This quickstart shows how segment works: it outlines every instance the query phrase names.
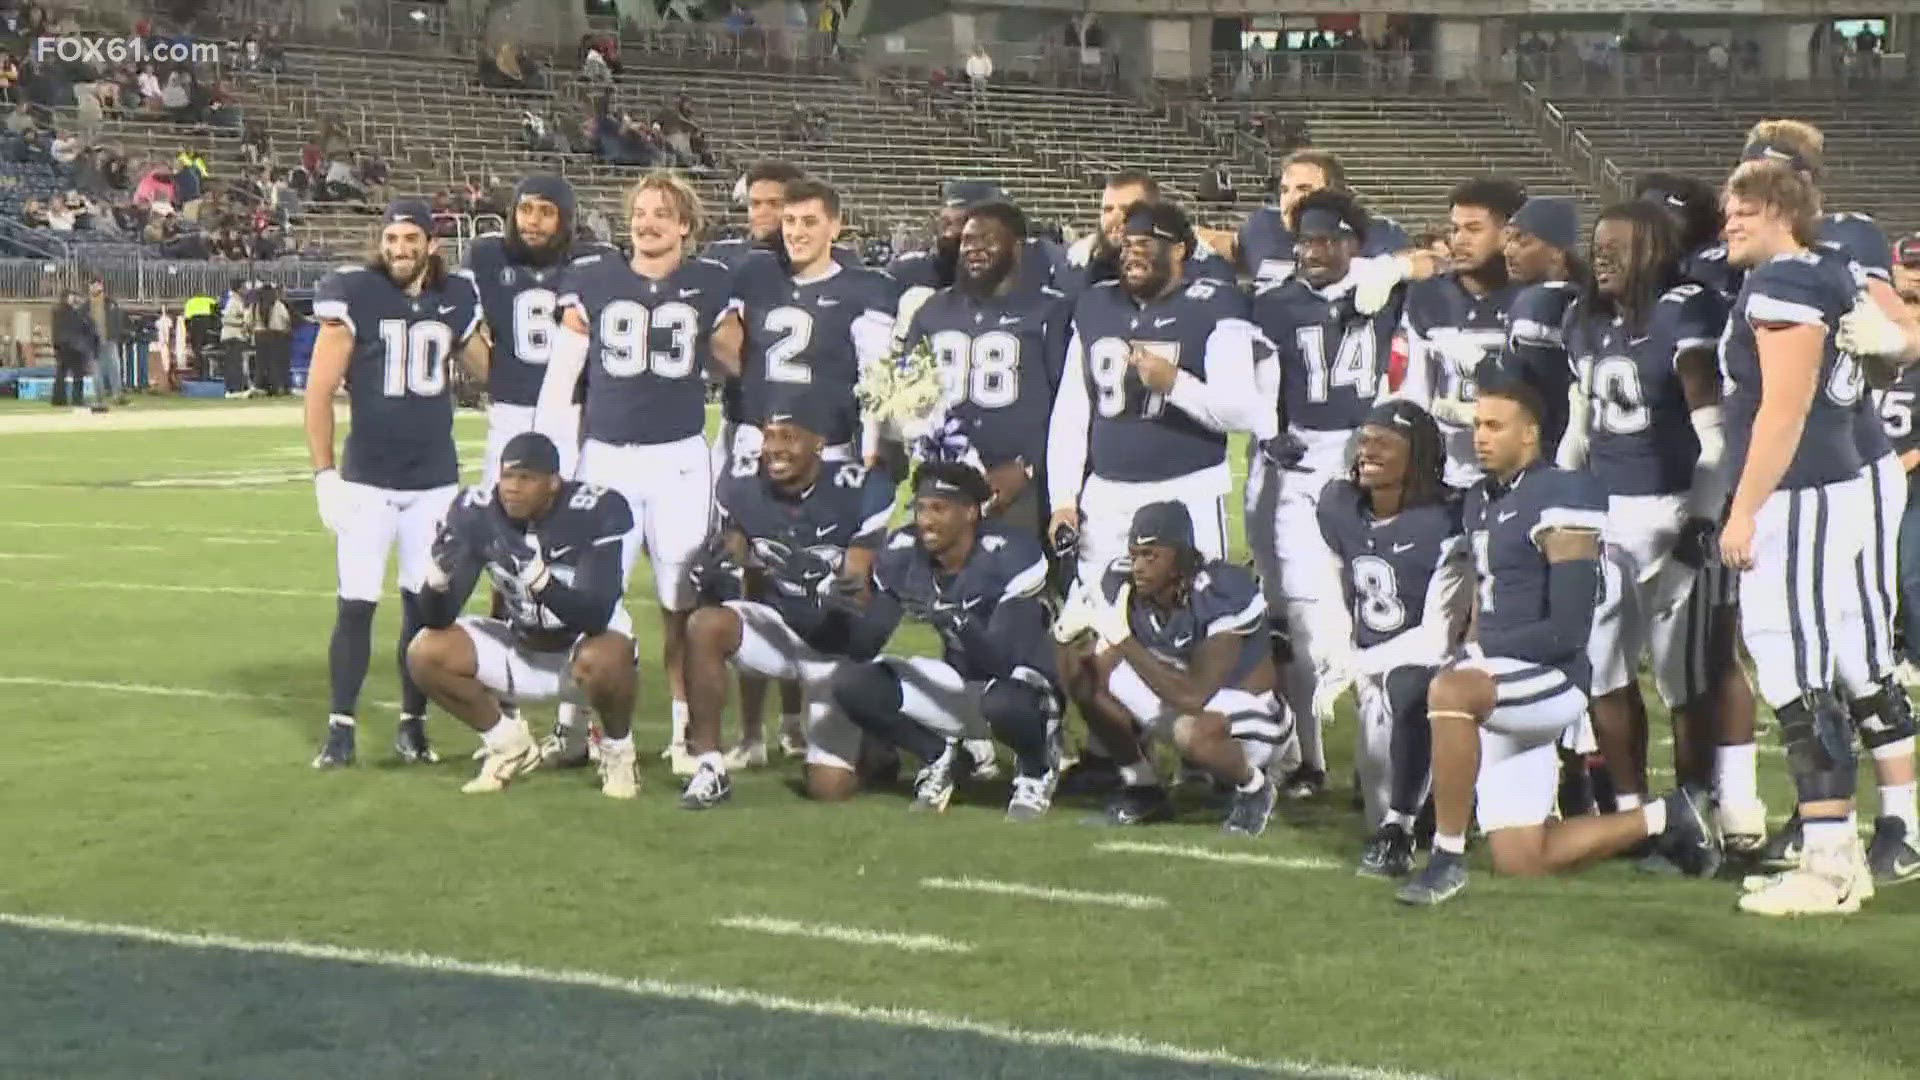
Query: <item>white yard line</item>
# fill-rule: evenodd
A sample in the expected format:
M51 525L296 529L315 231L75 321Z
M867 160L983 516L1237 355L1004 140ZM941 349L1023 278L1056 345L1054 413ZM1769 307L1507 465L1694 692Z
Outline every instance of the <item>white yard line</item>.
M289 702L312 705L317 708L325 708L324 694L318 693L310 697L295 695L265 694L191 687L98 680L74 679L33 676L0 675L0 686L15 686L117 693L210 700L253 702ZM399 702L382 700L363 700L362 706L398 710Z
M155 524L91 521L58 522L19 520L0 520L0 528L94 530L214 536L244 536L321 539L327 537L324 528L316 521L314 527L308 530L288 530L235 527L227 528L197 528Z
M969 944L933 935L874 931L832 924L808 923L778 918L755 916L733 916L714 920L714 925L729 929L757 932L780 936L808 938L856 945L890 947L909 951L955 954L969 953L974 948Z
M1098 852L1149 855L1289 870L1338 870L1342 864L1320 858L1265 855L1248 852L1226 851L1197 845L1134 841L1112 841L1094 845Z
M1129 893L1097 892L1058 888L967 877L956 879L934 877L924 879L919 883L924 888L947 891L980 893L1040 900L1049 902L1099 905L1138 910L1164 909L1168 902L1160 897Z
M308 598L332 597L336 594L333 590L299 590L244 586L194 586L156 583L61 579L36 580L0 577L0 584L29 589L98 589L196 594L265 596Z
M1135 1057L1191 1065L1210 1065L1329 1080L1440 1080L1432 1075L1398 1070L1289 1060L1257 1060L1218 1049L1189 1048L1124 1033L1109 1034L1023 1029L997 1023L909 1008L861 1005L843 1001L802 999L747 990L624 977L582 970L541 968L502 962L478 962L418 953L390 952L293 941L259 941L218 934L181 933L157 928L99 923L58 917L0 912L0 924L41 931L136 940L182 948L226 951L376 966L406 971L493 978L596 989L643 998L748 1008L827 1019L861 1021L908 1029L977 1036L1019 1046L1061 1048Z

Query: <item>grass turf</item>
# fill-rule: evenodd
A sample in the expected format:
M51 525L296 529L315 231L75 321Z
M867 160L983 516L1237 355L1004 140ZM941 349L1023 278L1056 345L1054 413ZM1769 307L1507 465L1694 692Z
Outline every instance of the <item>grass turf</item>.
M1734 915L1733 884L1644 879L1619 862L1559 881L1499 881L1480 862L1469 892L1440 911L1413 912L1349 870L1361 836L1343 790L1350 725L1331 733L1336 789L1322 804L1290 809L1260 841L1230 843L1204 809L1122 838L1077 823L1088 808L1065 805L1031 828L1002 823L1003 787L972 790L943 818L910 816L898 791L822 808L796 796L793 765L737 778L734 805L704 816L673 809L675 784L649 755L645 793L631 806L601 800L585 774L538 774L498 799L459 796L473 738L438 712L429 723L449 762L422 770L388 766L397 604L382 604L363 714L360 769L319 776L306 767L324 722L333 548L316 521L294 412L285 426L0 436L11 471L0 521L7 738L0 770L0 910L599 972L867 1005L907 1007L1027 1028L1130 1035L1264 1061L1315 1061L1461 1077L1906 1077L1920 1064L1912 954L1920 889L1891 889L1853 920L1781 924ZM580 1054L577 1070L653 1076L861 1076L869 1059L920 1075L1198 1076L1109 1054L1046 1055L985 1041L852 1024L779 1023L751 1009L594 999L586 990L437 983L417 1025L393 1029L388 1015L425 992L403 975L248 957L246 963L8 931L0 945L14 1015L37 1037L7 1040L0 1075L132 1075L146 1028L125 1018L167 1016L186 1026L143 1075L383 1075L411 1059L417 1075L529 1075L543 1070L516 1048L538 1038ZM722 929L714 920L744 914L949 937L972 951L938 957ZM1136 911L930 891L919 882L939 875L1163 897L1165 909ZM648 584L635 581L644 688L639 738L657 748L667 728ZM1099 849L1116 838L1323 861L1330 869L1228 864ZM268 1007L367 1020L319 1023L287 1041L222 1042ZM1777 755L1763 756L1763 790L1778 811L1789 804ZM462 416L463 458L477 461L481 422ZM502 1047L497 1069L473 1071L484 1039ZM366 1058L366 1038L398 1040L393 1059Z

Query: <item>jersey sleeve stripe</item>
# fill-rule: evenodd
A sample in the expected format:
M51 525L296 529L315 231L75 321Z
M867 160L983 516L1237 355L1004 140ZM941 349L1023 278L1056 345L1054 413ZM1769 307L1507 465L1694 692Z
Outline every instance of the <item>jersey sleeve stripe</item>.
M1692 350L1707 348L1717 348L1718 339L1711 337L1689 337L1680 339L1675 343L1675 351L1676 355Z
M1264 597L1256 593L1249 605L1238 612L1217 618L1208 625L1207 632L1209 637L1219 634L1230 633L1244 635L1251 634L1263 624L1266 608Z
M325 321L337 321L343 323L351 330L357 329L349 313L349 305L345 300L335 299L326 299L313 302L313 312L316 318Z
M1558 346L1564 342L1561 328L1529 319L1518 319L1513 321L1510 328L1512 337L1517 340L1545 345Z
M860 537L865 537L878 533L883 533L891 517L893 507L889 506L875 513L864 520L858 532Z
M1038 595L1048 582L1047 567L1044 559L1040 559L1013 576L1004 589L1002 599L1014 599Z
M1551 507L1542 511L1539 521L1529 531L1529 538L1537 543L1541 534L1556 529L1604 534L1607 516L1605 511L1557 507Z
M1825 325L1825 315L1817 308L1809 305L1781 299L1759 293L1754 293L1749 296L1746 306L1746 316L1751 321L1813 325Z

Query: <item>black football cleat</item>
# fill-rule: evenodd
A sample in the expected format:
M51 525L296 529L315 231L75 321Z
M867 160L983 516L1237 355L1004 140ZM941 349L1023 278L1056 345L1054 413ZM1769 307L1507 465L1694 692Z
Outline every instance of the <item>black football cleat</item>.
M314 769L327 769L349 767L355 763L355 726L329 722L324 745L311 764Z
M1464 855L1437 850L1430 852L1429 862L1397 891L1396 898L1399 902L1412 906L1436 906L1459 894L1468 884L1468 874Z
M1124 787L1111 798L1102 814L1089 820L1093 823L1119 827L1142 825L1173 820L1173 808L1166 789L1159 785Z
M1061 773L1055 794L1059 797L1082 797L1109 794L1121 788L1122 783L1118 767L1113 760L1104 756L1083 752L1076 762Z
M1667 819L1666 828L1657 841L1657 849L1687 877L1710 877L1717 872L1722 862L1722 853L1709 818L1707 797L1682 786L1665 795Z
M1866 854L1875 885L1884 886L1920 879L1920 849L1908 833L1904 820L1893 816L1883 816L1876 819L1874 832Z
M1257 837L1264 832L1272 818L1277 800L1277 786L1269 778L1253 793L1234 790L1230 809L1222 828L1227 834Z
M440 759L428 740L422 716L403 716L398 725L394 747L395 752L402 762L410 764L437 764Z
M1414 837L1405 827L1397 823L1389 823L1381 826L1363 847L1357 871L1358 876L1391 879L1405 878L1412 873L1415 854Z

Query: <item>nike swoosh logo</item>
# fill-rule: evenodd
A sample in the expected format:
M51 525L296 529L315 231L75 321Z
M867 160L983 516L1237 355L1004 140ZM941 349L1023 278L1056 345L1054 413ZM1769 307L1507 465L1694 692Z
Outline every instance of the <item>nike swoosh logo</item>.
M678 296L682 299L700 295L702 290L698 288L692 288L690 289L679 289Z
M1153 324L1155 328L1161 328L1171 324L1177 321L1177 317L1154 318Z
M817 303L819 307L827 307L838 306L839 300L823 297L818 299Z
M838 525L831 525L823 527L816 528L815 533L816 538L825 538L831 536L837 529Z
M1394 544L1392 550L1397 554L1412 550L1416 546L1412 543L1405 543L1403 544Z
M438 309L438 313L443 314L451 313L456 310L455 306L440 306Z
M1518 511L1509 511L1498 514L1497 520L1503 523L1517 516Z
M971 611L983 601L984 597L977 596L961 602L962 610Z
M1013 325L1022 321L1022 316L1015 315L1013 316L1001 316L998 320L998 325L1005 326Z
M1192 634L1180 637L1176 637L1172 639L1172 645L1177 648L1185 646L1192 641Z
M553 549L546 557L550 561L562 558L571 552L576 549L577 545L569 545Z

